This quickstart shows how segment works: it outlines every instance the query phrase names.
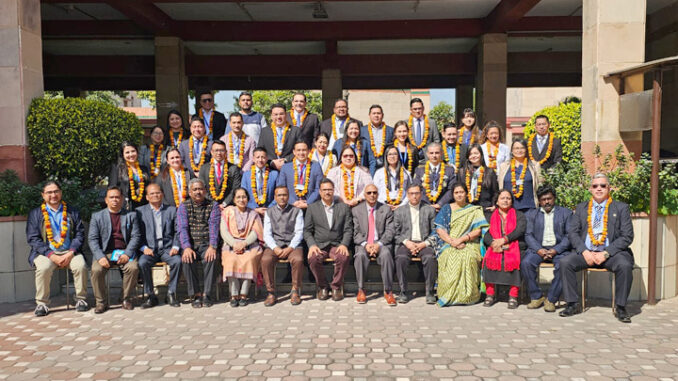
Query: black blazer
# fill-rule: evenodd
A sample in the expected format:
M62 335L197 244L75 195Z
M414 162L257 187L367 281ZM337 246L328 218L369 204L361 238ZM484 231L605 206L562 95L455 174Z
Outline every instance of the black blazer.
M542 164L540 166L542 170L546 170L561 162L562 160L562 148L561 141L558 137L554 137L553 145L551 154L547 160ZM532 155L534 160L538 162L544 158L548 149L548 138L546 144L544 145L542 153L538 151L537 137L535 133L532 142Z
M109 177L109 186L118 186L121 190L124 203L124 208L131 211L147 203L147 201L144 194L139 202L133 201L130 197L130 192L129 177L126 169L120 170L121 167L126 165L123 163L119 163L112 166ZM150 177L148 167L140 163L140 168L143 174L144 182L148 186ZM135 183L135 190L137 186Z
M309 112L307 116L302 123L301 128L297 128L296 125L292 125L292 121L290 113L294 110L288 110L286 116L287 122L291 125L292 129L299 132L299 138L307 142L309 149L313 147L313 141L315 137L319 133L320 129L320 122L318 116L310 112ZM268 158L271 158L270 154Z
M227 126L227 121L224 114L217 111L213 109L214 117L212 122L214 126L210 126L211 131L212 135L212 140L218 140L225 134L226 124Z
M279 158L276 154L275 149L277 142L274 141L273 132L270 125L262 130L258 143L258 147L264 148L267 152L267 156L268 160L273 160ZM291 126L286 134L280 158L285 158L285 162L290 162L294 157L293 151L295 142L300 139L300 130L295 127Z
M200 169L199 174L199 178L204 182L206 190L206 198L210 201L214 201L228 205L232 204L235 190L240 187L242 174L239 168L235 165L228 165L228 169L227 171L228 177L226 183L227 189L224 194L224 198L219 200L214 200L209 190L209 175L211 163L205 163ZM221 189L224 184L216 184L216 178L215 180L215 184L217 195L221 190Z
M633 254L629 246L630 246L634 238L634 234L630 212L628 204L613 200L609 206L607 230L609 244L605 249L611 257L622 252L627 252L633 258ZM568 234L570 242L576 253L581 254L587 249L585 244L586 236L588 233L588 201L578 204L571 218L568 227Z
M422 201L429 204L437 204L442 206L451 202L452 198L452 191L451 186L456 182L455 169L451 166L447 165L443 162L441 162L441 170L443 170L443 183L440 195L437 195L437 199L434 201L429 199L425 191L422 194ZM423 179L428 162L426 161L421 165L415 169L414 183L417 184L423 185ZM440 173L436 176L436 177L440 177ZM436 185L438 179L436 178Z
M527 223L527 219L523 213L517 210L516 211L516 226L514 230L510 233L505 236L509 239L509 242L518 241L519 246L521 253L521 258L527 247L525 240L525 235ZM483 238L483 242L487 248L489 247L494 239L490 233L489 228ZM488 222L492 221L488 217ZM496 214L499 212L495 210Z
M483 180L480 194L478 200L473 202L474 205L480 205L486 213L488 208L494 207L494 196L499 192L499 187L496 174L493 169L485 167L485 171L483 176ZM464 167L458 172L457 181L465 185L466 177L466 167Z
M162 205L160 210L161 214L162 228L162 236L163 238L161 247L157 247L156 238L156 229L154 213L150 203L141 207L136 210L137 215L137 219L140 223L141 235L141 239L140 250L145 246L153 250L154 254L159 256L163 254L169 254L173 246L174 247L180 248L179 237L177 232L175 223L176 215L176 209L174 206Z
M468 146L464 144L460 144L459 164L460 168L455 168L456 170L460 169L465 166L467 161L466 160L468 148ZM454 157L450 157L448 162L444 159L446 154L445 150L442 150L442 160L444 161L449 165L454 167L455 163L455 159Z
M353 236L353 219L350 207L335 197L333 216L333 223L331 229L328 224L323 202L321 198L309 205L305 214L304 239L309 247L316 245L320 248L323 249L329 246L336 246L343 245L347 247L351 244Z
M542 244L544 232L544 215L540 209L532 209L526 213L527 222L528 220L525 236L526 243L529 249L535 252L543 248ZM553 248L558 254L562 254L570 249L570 243L567 228L570 216L573 214L569 209L556 205L553 210L554 216L554 231L556 238L556 244Z

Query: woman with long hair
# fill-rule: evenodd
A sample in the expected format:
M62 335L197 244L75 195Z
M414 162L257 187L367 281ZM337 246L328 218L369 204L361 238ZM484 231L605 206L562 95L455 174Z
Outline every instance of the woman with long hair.
M332 152L341 160L339 153L342 151L344 146L348 145L353 148L356 153L356 163L358 166L362 166L368 169L370 174L374 173L376 166L376 161L369 146L369 141L360 135L360 126L356 120L348 120L345 132L343 137L335 141Z
M414 172L419 163L419 155L418 150L409 140L409 128L407 120L401 120L396 123L394 127L394 145L398 151L400 161L403 166L411 176L414 176Z
M481 206L485 212L490 212L494 210L494 204L493 200L499 189L497 178L495 171L486 166L480 144L473 144L468 148L465 163L466 164L459 169L457 181L465 185L468 191L468 200L471 204Z
M314 141L314 147L309 154L310 160L318 163L321 167L324 176L326 176L331 168L335 167L338 163L336 155L328 149L330 137L324 132L320 132L316 137Z
M384 154L386 163L384 167L377 169L373 178L373 182L377 187L379 194L378 201L389 205L393 211L398 207L407 203L406 190L412 181L411 177L400 161L398 149L392 145L387 146Z
M167 164L158 177L154 181L161 186L164 195L163 202L167 205L174 206L178 208L181 203L188 198L188 182L194 177L193 172L184 168L182 158L178 149L174 147L170 147L165 154L165 159Z
M538 205L538 199L536 195L536 191L542 182L540 166L536 161L530 160L527 156L527 143L523 140L515 140L511 146L511 159L503 163L498 170L498 181L500 189L506 189L510 191L515 199L515 208L523 212L527 212L531 209L535 209Z
M118 186L122 191L122 195L125 202L125 206L126 210L131 211L147 203L145 196L145 187L148 183L150 178L148 168L139 163L139 152L136 144L126 141L121 144L120 155L116 164L113 165L109 176L109 186Z
M459 124L460 128L459 132L460 136L457 138L461 140L462 144L469 146L476 143L480 143L480 138L481 132L477 124L477 118L476 114L474 110L470 108L467 108L463 110L461 121L460 119Z
M176 110L170 110L167 116L167 133L165 137L165 147L176 147L178 148L182 141L189 138L190 133L184 124L184 119L180 112Z
M162 167L166 164L165 157L165 150L167 149L167 145L165 144L166 138L165 130L159 126L155 125L151 130L149 145L142 145L139 150L139 161L141 165L147 167L152 181L160 174Z
M502 142L503 138L501 127L496 121L489 121L485 126L481 135L481 145L486 165L496 171L500 167L503 162L507 161L510 157L510 151L508 146Z
M372 183L372 179L366 169L356 164L356 151L349 145L345 145L340 154L340 165L331 169L327 176L335 185L335 196L339 197L342 201L351 207L355 206L364 199L364 189L366 185Z

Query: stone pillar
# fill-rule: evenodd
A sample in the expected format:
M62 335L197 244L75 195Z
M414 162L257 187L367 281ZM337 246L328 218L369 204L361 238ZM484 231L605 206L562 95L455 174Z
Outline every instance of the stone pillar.
M185 124L188 124L190 116L196 111L188 108L188 81L185 69L185 54L183 42L180 38L174 37L155 37L155 71L157 123L162 126L166 126L167 114L174 109L180 111L184 118Z
M462 116L463 110L467 108L474 108L474 87L470 85L458 85L455 90L455 113L456 121L460 123Z
M505 129L506 119L507 77L507 35L502 33L489 33L481 36L479 40L478 49L478 67L476 81L476 104L478 119L478 124L481 126L491 120L499 122Z
M607 153L613 153L619 144L624 145L627 151L640 154L642 147L642 132L619 132L620 100L618 90L622 84L617 80L604 80L604 75L612 71L623 69L644 62L645 54L645 30L646 2L637 0L591 0L583 2L582 85L582 150L589 170L594 170L598 165L592 153L596 145L600 146L604 158ZM643 76L636 76L626 80L624 85L626 92L643 90Z
M333 113L333 107L336 99L342 98L343 93L341 71L338 69L324 69L322 72L322 92L323 112L322 119L329 119Z
M43 95L44 89L42 63L41 19L40 0L0 0L0 82L2 86L0 97L0 170L12 169L18 173L21 180L29 182L38 181L33 166L33 161L27 148L26 116L32 99Z

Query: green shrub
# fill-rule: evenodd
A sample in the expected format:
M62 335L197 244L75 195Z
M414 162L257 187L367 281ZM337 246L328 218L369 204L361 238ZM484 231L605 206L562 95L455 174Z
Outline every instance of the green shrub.
M111 164L117 157L120 144L124 141L140 142L142 137L142 129L139 121L134 114L102 102L77 98L55 99L39 99L33 99L27 119L27 127L29 142L29 148L35 160L35 166L47 177L59 179L78 179L86 188L94 185L100 177L106 177Z
M581 103L574 100L567 103L561 103L556 106L549 106L537 112L527 123L523 134L527 138L535 132L534 123L535 116L542 114L549 118L551 125L550 129L556 137L561 139L563 151L563 162L568 163L574 160L575 161L581 157Z

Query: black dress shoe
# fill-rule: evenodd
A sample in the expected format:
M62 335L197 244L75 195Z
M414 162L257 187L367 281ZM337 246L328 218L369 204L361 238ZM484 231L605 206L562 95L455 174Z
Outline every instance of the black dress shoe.
M495 299L494 295L487 295L484 301L483 306L486 307L490 307L495 304Z
M213 302L211 300L209 296L204 296L202 302L203 306L207 308L211 307L213 306Z
M409 299L406 292L401 292L398 296L396 300L397 300L397 303L406 304L409 300Z
M426 294L425 301L426 299L426 304L436 304L437 300L437 297L432 293L434 292L427 292Z
M569 317L580 313L581 312L577 303L569 303L568 304L564 310L558 314L562 317Z
M167 304L168 304L173 307L180 307L180 303L177 298L175 293L171 292L170 291L167 295Z
M158 304L158 300L157 296L151 294L141 306L142 309L145 309L157 306Z
M624 306L616 306L616 310L615 315L617 319L621 322L626 323L631 323L631 319Z
M202 300L200 296L195 296L191 304L193 308L201 308L203 305Z

